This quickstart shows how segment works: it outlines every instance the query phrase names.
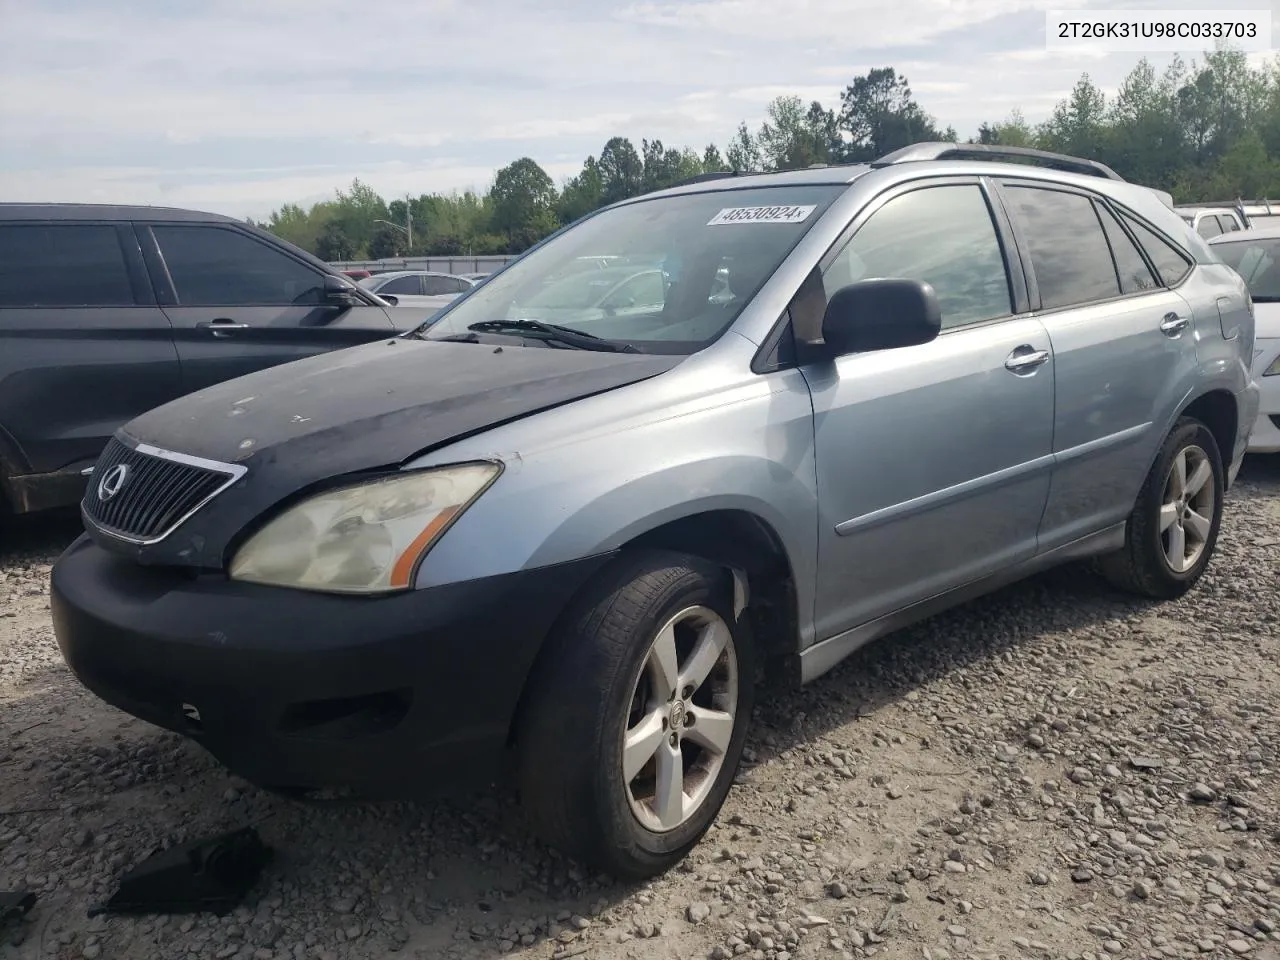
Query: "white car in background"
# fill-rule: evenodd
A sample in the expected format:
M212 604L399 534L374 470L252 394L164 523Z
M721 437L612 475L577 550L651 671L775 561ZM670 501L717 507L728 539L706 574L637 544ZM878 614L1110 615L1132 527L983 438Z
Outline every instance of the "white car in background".
M1209 241L1211 248L1220 259L1239 273L1249 288L1255 307L1255 340L1252 373L1260 388L1259 414L1250 437L1248 451L1255 453L1280 453L1280 227L1255 228L1249 230L1220 234Z
M429 310L439 310L473 287L477 281L445 273L421 270L400 270L376 274L358 281L360 286L382 298L394 297L393 303L402 306L423 307Z
M1235 207L1204 205L1188 205L1175 208L1184 221L1190 227L1202 238L1207 241L1224 234L1249 229L1250 221L1244 216L1242 207Z

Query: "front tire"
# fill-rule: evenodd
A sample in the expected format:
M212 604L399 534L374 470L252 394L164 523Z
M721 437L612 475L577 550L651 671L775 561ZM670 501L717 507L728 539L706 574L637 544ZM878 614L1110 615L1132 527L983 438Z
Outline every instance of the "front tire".
M708 830L727 795L741 758L753 697L754 653L749 630L734 617L732 582L726 571L698 558L674 553L650 551L622 556L584 591L550 639L531 675L517 730L519 782L523 805L544 838L594 868L623 879L644 879L662 873L681 860Z
M1211 431L1199 421L1184 416L1175 425L1152 466L1127 524L1125 548L1098 561L1099 570L1114 586L1139 595L1159 599L1173 599L1188 592L1202 576L1214 552L1222 518L1225 486L1221 454Z

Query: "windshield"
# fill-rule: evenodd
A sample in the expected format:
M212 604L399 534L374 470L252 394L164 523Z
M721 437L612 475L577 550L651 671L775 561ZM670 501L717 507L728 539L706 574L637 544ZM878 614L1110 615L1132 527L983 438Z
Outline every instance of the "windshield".
M1277 265L1280 260L1280 238L1239 240L1212 244L1213 251L1221 260L1236 271L1244 280L1253 299L1259 302L1280 301L1280 269Z
M710 192L654 198L606 210L575 225L489 279L418 335L430 340L476 336L473 326L482 323L485 336L513 337L536 346L519 332L495 330L496 322L532 319L652 353L692 353L720 336L844 187L840 185L796 185Z

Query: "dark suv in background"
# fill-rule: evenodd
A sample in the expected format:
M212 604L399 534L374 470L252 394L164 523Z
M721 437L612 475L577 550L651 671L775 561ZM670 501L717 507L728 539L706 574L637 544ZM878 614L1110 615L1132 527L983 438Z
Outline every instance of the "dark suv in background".
M363 290L320 259L252 225L214 214L146 206L0 204L0 510L22 513L77 503L89 472L115 429L143 412L186 393L266 367L403 332L420 324L432 310L403 306Z

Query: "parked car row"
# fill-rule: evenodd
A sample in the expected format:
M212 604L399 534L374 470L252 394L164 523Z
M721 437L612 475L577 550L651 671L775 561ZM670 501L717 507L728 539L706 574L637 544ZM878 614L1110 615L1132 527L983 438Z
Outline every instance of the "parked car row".
M81 504L86 530L52 569L51 610L58 643L75 676L108 703L197 741L247 780L291 792L338 786L376 797L511 779L540 832L592 867L624 877L648 877L677 863L711 826L739 770L758 674L811 682L872 639L1043 568L1089 558L1118 589L1165 600L1194 587L1212 560L1224 507L1259 415L1254 304L1241 272L1262 292L1275 248L1225 264L1162 195L1088 160L1013 148L921 143L867 164L707 178L627 200L566 227L401 336L256 371L154 407L113 432ZM228 308L183 307L184 280L213 292L211 281L168 265L169 228L133 211L108 227L130 269L117 295L154 303L174 332L95 344L128 378L174 356L218 357L220 325L180 335L183 308L210 325ZM369 290L336 289L318 265L289 253L291 292L320 314L287 330L336 325ZM56 364L31 346L34 377L7 373L8 396L70 410L71 401L34 389ZM55 340L68 380L96 362L68 338Z
M129 419L181 395L261 369L346 346L395 336L418 326L439 307L428 303L399 306L362 288L320 260L265 231L228 217L160 207L0 203L0 511L27 512L76 503L85 490L85 479L113 432Z
M1280 453L1280 226L1265 226L1216 236L1210 242L1213 253L1242 277L1250 292L1255 316L1255 339L1251 371L1260 388L1260 411L1250 434L1249 451L1257 453Z
M399 270L382 272L358 280L359 285L383 298L397 304L439 310L476 285L480 281L445 273L422 270Z

